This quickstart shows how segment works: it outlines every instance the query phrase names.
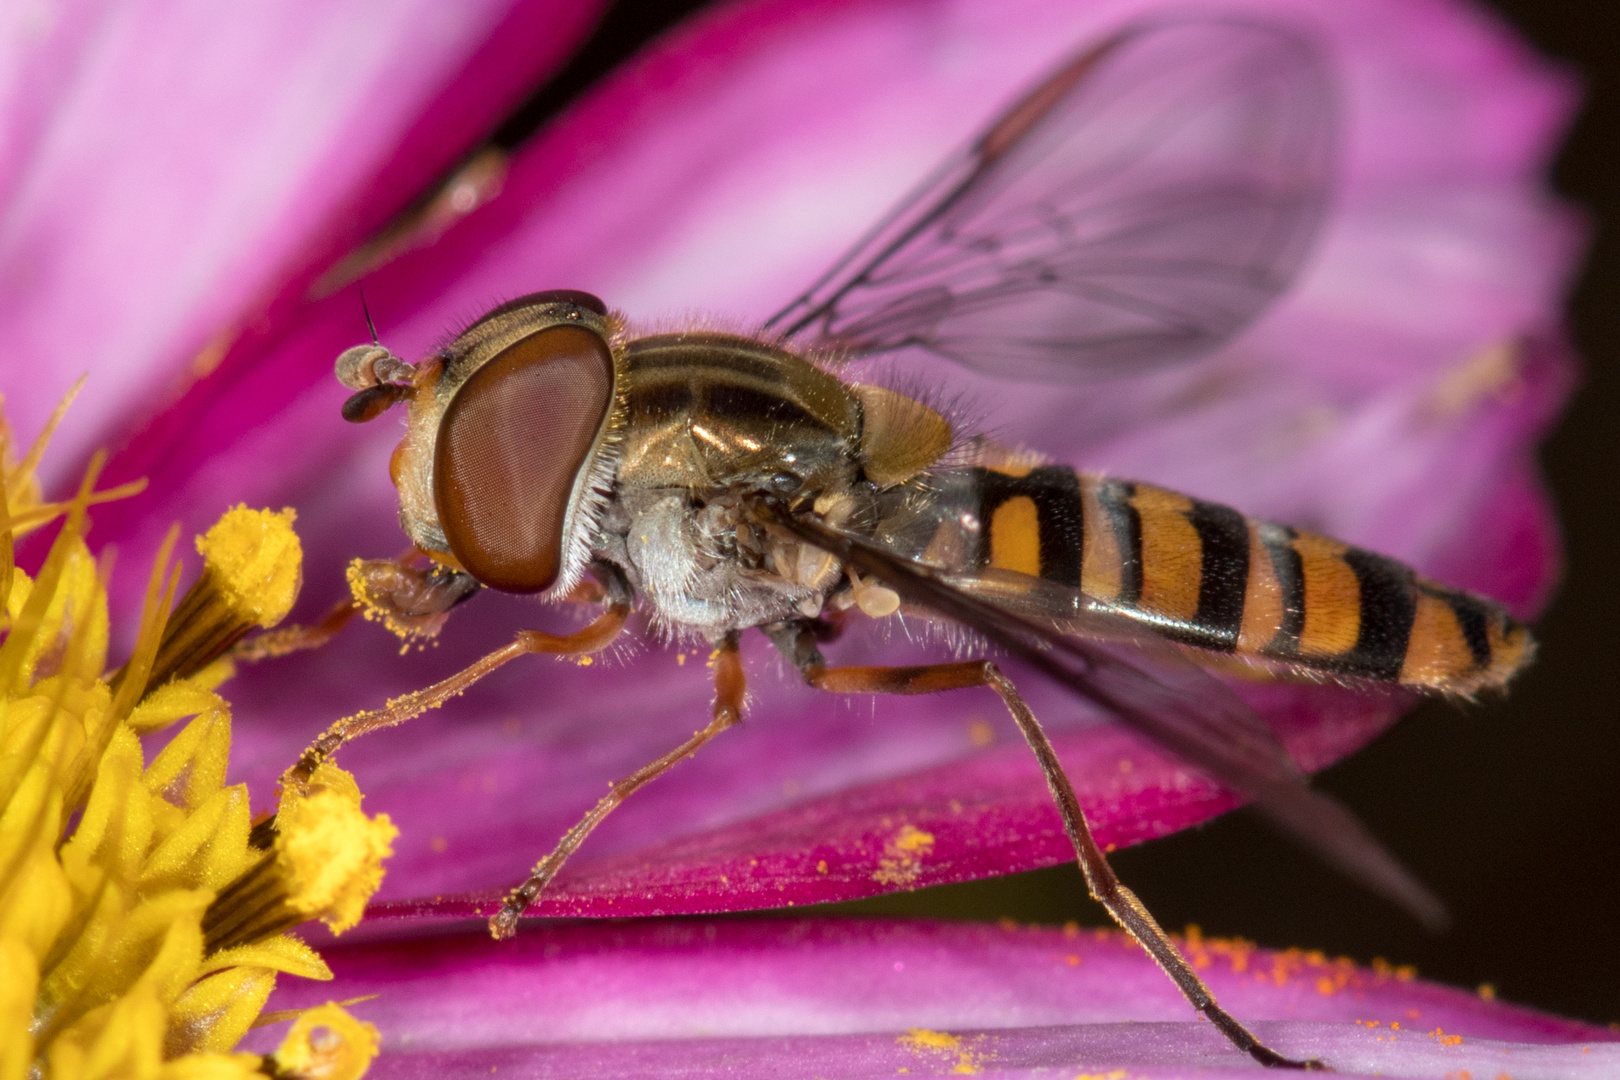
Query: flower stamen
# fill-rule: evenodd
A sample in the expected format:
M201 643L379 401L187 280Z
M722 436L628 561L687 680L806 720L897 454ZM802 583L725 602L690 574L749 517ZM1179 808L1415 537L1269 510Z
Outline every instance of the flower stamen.
M110 559L95 560L84 542L87 508L110 494L93 488L104 457L95 455L73 499L57 505L41 502L32 472L37 452L13 466L0 448L0 787L0 1077L62 1078L127 1076L156 1079L357 1078L376 1054L377 1033L331 1005L316 1011L271 1057L230 1052L259 1016L279 973L329 980L332 974L318 955L284 930L315 915L340 929L354 924L378 883L395 831L385 818L365 819L353 779L333 768L283 807L289 848L307 834L328 839L302 855L256 848L246 787L225 784L231 735L229 705L213 690L229 669L212 663L240 632L284 617L297 590L302 557L287 513L232 510L198 542L208 568L174 616L168 615L179 573L168 564L177 533L172 529L153 567L132 659L111 678L103 677L110 634L106 598ZM286 915L209 945L204 918L228 894L250 907L290 901ZM18 506L30 507L30 523L58 513L65 519L35 578L12 563ZM148 764L139 736L190 719ZM278 870L269 881L255 875L268 858Z
M151 688L160 687L172 679L194 676L227 653L233 645L255 627L270 627L281 621L290 609L301 585L301 547L293 529L294 511L254 511L240 505L226 514L197 541L197 551L204 557L205 570L168 619L147 684Z
M269 831L271 847L242 876L222 890L203 918L205 950L210 954L279 933L305 921L319 917L336 935L354 926L382 880L382 860L391 854L392 841L399 833L386 814L368 819L361 810L361 794L351 774L327 762L301 787L286 790L272 830L256 830L255 838L262 842Z
M266 1072L277 1080L355 1080L364 1073L378 1051L378 1033L374 1026L356 1020L334 1003L304 1011L295 1022L284 1041L266 1063Z

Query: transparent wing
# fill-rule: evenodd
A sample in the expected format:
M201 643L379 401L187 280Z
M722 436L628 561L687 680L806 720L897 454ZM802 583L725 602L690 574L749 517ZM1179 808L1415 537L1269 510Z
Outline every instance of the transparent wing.
M1268 726L1224 684L1189 662L1176 663L1168 646L1145 640L1121 619L1091 608L1082 600L1030 593L1017 598L1017 582L985 579L983 589L934 570L860 536L829 527L821 521L766 508L771 521L895 590L902 599L969 627L1231 789L1249 797L1273 823L1356 880L1393 901L1433 928L1445 925L1444 907L1344 807L1312 788ZM1052 633L1053 624L1073 626L1088 637Z
M1086 381L1196 356L1227 340L1260 313L1293 280L1319 227L1333 174L1334 108L1326 65L1308 38L1293 29L1235 18L1192 18L1136 24L1074 58L995 121L967 150L947 162L808 291L767 323L765 329L866 354L919 346L999 377L1055 382Z

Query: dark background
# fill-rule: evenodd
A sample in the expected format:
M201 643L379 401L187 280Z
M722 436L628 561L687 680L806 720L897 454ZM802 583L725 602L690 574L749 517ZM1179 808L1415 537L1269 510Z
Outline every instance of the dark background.
M1422 708L1370 748L1320 776L1319 784L1353 808L1396 854L1447 901L1456 922L1450 933L1435 937L1341 879L1242 811L1198 829L1114 855L1115 868L1167 927L1197 923L1208 933L1416 966L1425 977L1470 987L1489 982L1507 999L1598 1022L1620 1021L1620 723L1620 576L1614 564L1620 482L1620 257L1615 230L1620 141L1619 35L1610 0L1498 0L1493 6L1541 49L1581 74L1587 97L1552 177L1559 192L1588 209L1596 228L1588 263L1569 304L1572 333L1587 362L1586 381L1542 456L1567 532L1567 565L1563 590L1540 626L1541 658L1508 700L1462 710L1435 703ZM837 912L1101 924L1106 918L1086 897L1077 868L1068 867L833 906ZM502 126L492 141L511 148L621 59L702 3L625 0L613 6L575 61Z

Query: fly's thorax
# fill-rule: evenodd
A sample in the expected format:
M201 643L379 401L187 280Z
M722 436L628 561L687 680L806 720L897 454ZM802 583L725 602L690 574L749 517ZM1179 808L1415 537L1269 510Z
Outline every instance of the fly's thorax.
M559 593L573 587L589 558L589 540L612 480L618 433L623 424L622 357L610 345L618 325L595 298L576 292L536 294L495 308L417 368L405 436L395 451L391 471L400 496L402 526L419 549L501 591Z
M625 354L625 419L614 494L597 538L597 557L619 565L656 614L667 623L709 630L738 629L816 613L843 577L839 562L820 550L754 525L748 508L754 499L773 496L811 507L831 524L854 523L877 492L913 478L942 456L952 443L951 428L936 410L885 388L846 383L800 355L755 339L702 331L648 336L627 343Z
M626 345L626 425L618 481L623 489L685 489L698 497L742 485L769 484L814 492L851 483L856 473L861 419L859 400L843 382L794 353L748 338L712 332L649 335Z
M832 491L862 478L881 489L901 483L928 468L951 448L952 428L936 410L901 393L880 386L846 383L798 354L754 339L712 331L651 335L631 341L625 348L626 431L620 465L620 483L624 486L705 491L793 476L803 491Z
M619 568L654 621L672 631L696 630L713 635L800 617L814 617L842 579L842 564L819 548L800 543L759 523L756 490L742 486L698 500L684 489L639 488L619 491L604 510L598 527L593 555ZM870 497L854 492L837 497L840 513L858 514L870 505Z

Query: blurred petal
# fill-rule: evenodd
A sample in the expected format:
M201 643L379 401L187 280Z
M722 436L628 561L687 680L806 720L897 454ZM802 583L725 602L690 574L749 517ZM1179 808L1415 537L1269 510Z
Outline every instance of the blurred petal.
M0 23L0 325L10 361L36 376L6 388L11 419L21 431L34 431L77 374L94 372L55 458L65 466L110 436L136 403L159 409L219 361L232 336L308 286L310 273L375 230L486 133L539 78L565 58L601 4L558 0L473 0L452 4L399 0L334 0L208 5L89 3L14 4Z
M518 1068L553 1077L645 1075L883 1077L974 1072L995 1076L1058 1075L1196 1077L1255 1076L1258 1072L1188 1007L1145 954L1113 932L1007 928L972 924L770 920L626 923L529 928L510 943L493 944L479 933L414 942L329 947L335 983L279 990L273 1005L298 1008L338 996L380 995L353 1009L385 1032L377 1077L468 1076ZM1603 1078L1620 1068L1620 1046L1613 1033L1414 980L1408 972L1379 974L1316 954L1259 950L1245 942L1190 944L1188 952L1222 1002L1283 1053L1320 1056L1342 1076Z
M1572 365L1556 329L1556 302L1579 243L1576 227L1538 181L1572 89L1496 25L1455 2L1366 0L1331 6L1256 0L1236 7L1317 27L1341 78L1346 134L1344 183L1328 234L1296 290L1251 333L1205 363L1083 393L997 384L937 363L895 361L898 376L969 398L1001 434L1078 465L1151 480L1380 549L1533 612L1553 577L1557 542L1529 450L1565 395ZM734 320L758 320L803 284L940 157L1061 56L1159 3L841 1L809 6L776 0L719 9L632 62L520 152L499 196L426 249L402 257L366 281L387 344L412 357L491 302L542 287L587 287L642 319L713 309ZM987 692L894 701L829 701L797 686L763 647L749 650L750 720L610 817L546 900L546 912L687 912L833 899L1050 864L1069 858L1042 783ZM515 879L610 783L679 743L707 713L710 691L702 653L657 649L614 671L541 661L502 673L441 712L343 752L404 833L383 897L462 912ZM398 427L341 425L330 359L365 333L353 296L316 300L266 338L239 340L216 375L196 384L184 420L135 445L132 460L156 463L153 492L97 515L138 559L169 519L237 500L298 507L310 568L303 613L311 617L343 594L341 567L350 558L400 549L385 461ZM569 621L511 597L483 596L456 615L441 649L402 663L377 631L353 630L338 650L245 673L237 763L259 792L329 720L446 674L524 627ZM1055 737L1103 841L1125 844L1183 827L1231 806L1231 798L1036 680L1020 683ZM1405 708L1406 698L1325 687L1241 687L1307 766L1320 767L1364 743ZM834 655L868 660L919 654L875 629L840 642ZM890 850L905 827L931 840Z

